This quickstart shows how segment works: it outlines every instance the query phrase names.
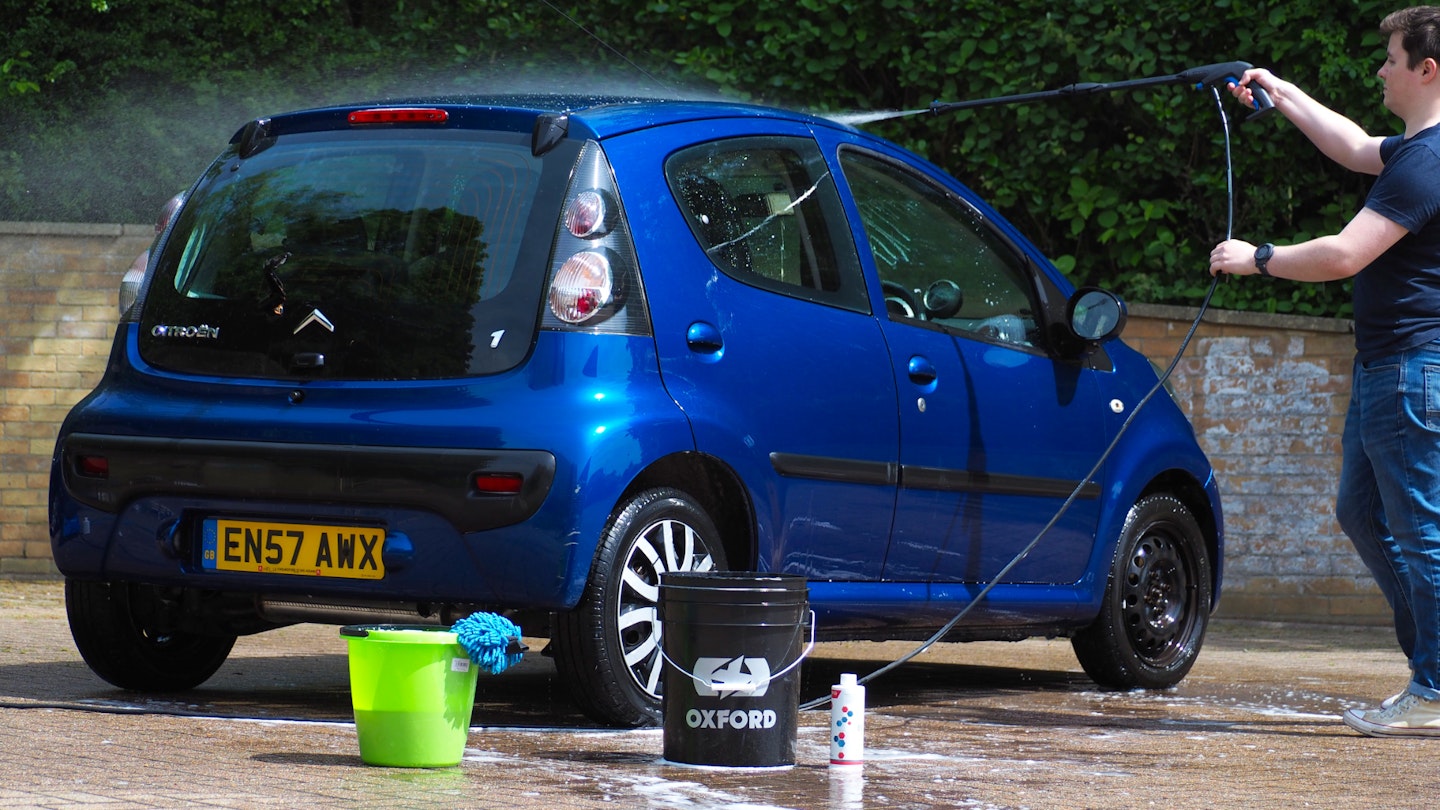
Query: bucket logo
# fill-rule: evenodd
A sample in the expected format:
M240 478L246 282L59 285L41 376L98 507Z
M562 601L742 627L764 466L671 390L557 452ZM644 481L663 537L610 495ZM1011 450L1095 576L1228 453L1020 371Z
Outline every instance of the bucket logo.
M701 657L696 660L693 681L698 695L704 697L740 695L758 697L766 694L771 677L767 660L763 658L737 656L733 658Z
M687 711L685 718L687 726L693 729L713 729L720 730L729 728L737 730L775 728L778 721L778 715L774 709L758 710L750 710L700 709L692 708Z

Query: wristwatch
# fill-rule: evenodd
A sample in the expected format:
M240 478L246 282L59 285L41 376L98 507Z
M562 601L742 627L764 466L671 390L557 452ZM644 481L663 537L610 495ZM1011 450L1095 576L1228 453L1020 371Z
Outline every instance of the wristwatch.
M1268 277L1271 275L1268 270L1268 261L1272 258L1274 251L1274 245L1271 243L1264 243L1257 248L1254 255L1254 263L1260 275Z

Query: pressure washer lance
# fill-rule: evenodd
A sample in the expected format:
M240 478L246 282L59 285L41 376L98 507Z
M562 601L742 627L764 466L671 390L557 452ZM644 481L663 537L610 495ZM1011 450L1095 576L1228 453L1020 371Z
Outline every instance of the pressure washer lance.
M1229 121L1218 88L1236 84L1252 64L1238 61L1197 67L1173 75L1109 83L1072 84L1055 90L957 102L934 102L928 110L934 114L997 104L1018 103L1061 97L1169 84L1193 84L1197 90L1209 89L1215 102L1223 135L1227 202L1226 240L1233 236L1235 202ZM1209 307L1219 281L1218 273L1212 279L1198 312L1174 357L1155 384L1131 411L1087 475L1080 481L1047 524L948 622L912 651L856 680L856 685L860 686L912 660L943 638L1021 562L1069 509L1083 489L1097 474L1137 416L1168 380L1182 358ZM1274 105L1267 92L1257 84L1251 84L1254 111L1245 120L1253 120L1271 111ZM839 687L834 687L830 695L799 705L801 711L817 708L830 701L832 709L832 740L833 744L836 704L840 700Z
M1195 67L1175 74L1105 83L1093 82L1075 83L1051 90L953 102L933 101L928 110L932 115L994 105L1021 103L1065 97L1080 96L1162 85L1191 84L1198 90L1238 84L1245 71L1253 67L1249 62L1236 61ZM1254 111L1245 120L1261 117L1273 109L1273 102L1264 88L1257 84L1251 84Z

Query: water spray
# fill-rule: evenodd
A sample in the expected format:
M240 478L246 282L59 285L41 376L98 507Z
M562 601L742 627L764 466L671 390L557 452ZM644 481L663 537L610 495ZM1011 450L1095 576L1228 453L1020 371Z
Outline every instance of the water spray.
M1220 95L1220 88L1237 84L1251 64L1237 61L1196 67L1176 74L1108 83L1079 83L1052 90L954 102L934 102L924 110L890 111L832 116L832 120L854 125L924 113L938 114L995 105L1021 103L1163 85L1190 84L1200 90L1209 90L1215 102L1223 135L1227 205L1226 240L1233 236L1235 201L1229 120ZM943 638L1023 560L1068 510L1082 491L1098 473L1138 415L1166 383L1182 358L1208 309L1220 279L1215 274L1197 314L1174 357L1154 385L1131 411L1086 476L1079 482L1048 523L948 622L913 650L851 683L847 675L847 687L859 687L917 657ZM1253 120L1270 112L1274 105L1267 92L1257 84L1252 84L1253 110L1245 120ZM841 690L837 686L832 693L800 705L799 709L808 710L831 704L832 714L836 712Z
M930 108L909 110L886 110L866 112L856 112L833 114L829 114L825 116L830 120L843 124L856 127L872 123L931 112Z

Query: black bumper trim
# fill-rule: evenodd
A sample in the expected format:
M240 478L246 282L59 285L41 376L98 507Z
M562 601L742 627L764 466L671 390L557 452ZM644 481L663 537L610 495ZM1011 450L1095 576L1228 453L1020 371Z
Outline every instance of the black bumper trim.
M282 443L79 434L64 438L60 452L65 489L78 501L106 512L118 512L137 498L160 495L189 498L217 498L352 505L380 505L418 508L444 516L460 532L482 531L523 522L537 512L554 482L556 463L552 453L536 450L487 450ZM517 495L478 494L472 489L471 478L477 472L520 474L524 482ZM108 461L108 475L102 478L81 473L79 457L102 456Z

